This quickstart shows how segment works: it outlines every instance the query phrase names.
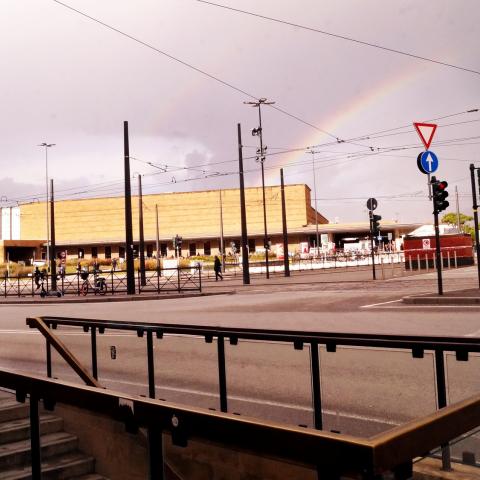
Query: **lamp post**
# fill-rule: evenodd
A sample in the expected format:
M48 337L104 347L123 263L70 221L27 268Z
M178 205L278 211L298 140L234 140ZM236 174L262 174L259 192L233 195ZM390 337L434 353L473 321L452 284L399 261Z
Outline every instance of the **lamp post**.
M47 235L46 256L47 267L50 271L49 252L50 237L49 228L49 201L48 168L48 148L55 146L57 144L51 144L44 142L38 145L45 148L45 167L46 189L46 231Z
M266 274L266 278L269 279L269 266L268 255L270 246L268 240L265 193L264 167L265 155L267 148L263 146L262 120L261 117L261 105L271 105L276 102L268 102L266 98L261 98L254 102L244 102L244 104L257 108L259 113L259 127L252 129L252 136L259 136L260 147L257 151L256 161L260 161L261 167L262 187L263 205L264 227L264 240L265 254Z
M316 255L314 256L318 257L319 251L319 237L318 222L317 199L316 179L315 164L315 154L318 153L312 150L308 152L313 155L312 156L312 169L314 188L314 198L315 214L316 236Z

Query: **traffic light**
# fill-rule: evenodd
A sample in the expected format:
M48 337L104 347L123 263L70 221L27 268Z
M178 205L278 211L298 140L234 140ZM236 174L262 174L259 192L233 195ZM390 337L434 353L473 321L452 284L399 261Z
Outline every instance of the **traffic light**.
M448 208L449 203L446 199L449 195L446 189L449 184L445 181L439 181L433 176L431 181L432 187L432 192L434 207L435 212L440 212Z
M377 215L373 214L371 218L372 218L371 223L372 221L372 232L374 236L377 236L380 230L380 223L379 223L382 217L379 215Z

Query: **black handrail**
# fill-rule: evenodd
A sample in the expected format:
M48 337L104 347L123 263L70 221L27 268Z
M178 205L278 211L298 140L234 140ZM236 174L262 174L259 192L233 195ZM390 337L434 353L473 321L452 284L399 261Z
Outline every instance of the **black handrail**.
M454 352L458 361L468 361L470 352L480 352L480 338L468 337L428 336L327 332L280 330L269 330L229 327L217 327L156 323L131 322L50 316L39 317L51 330L60 325L81 327L85 332L91 331L91 348L93 375L97 379L97 356L96 345L93 341L97 331L101 334L107 329L116 330L136 331L138 338L147 334L147 365L150 397L155 398L153 350L151 344L154 335L159 339L166 335L174 335L178 334L204 337L207 343L212 343L217 338L217 364L218 368L220 409L224 412L228 412L228 400L224 341L229 341L231 345L236 345L239 340L270 341L290 344L299 351L307 345L311 348L310 369L313 404L314 424L317 429L322 429L321 371L318 352L319 346L324 345L328 352L335 352L338 346L351 346L410 350L413 358L423 358L425 350L435 352L436 388L439 410L447 405L446 378L444 352ZM443 467L448 470L450 463L448 449L446 445L443 454ZM51 362L47 346L47 375L51 377ZM27 318L27 324L32 328L36 327L36 318Z
M383 433L367 438L283 425L278 423L170 403L72 383L13 372L8 370L0 370L0 387L15 390L18 401L24 401L28 395L30 400L32 431L36 433L32 438L32 480L40 480L41 474L38 436L38 401L43 400L46 408L52 409L57 402L105 415L116 420L124 421L130 432L139 427L171 435L174 445L186 446L191 439L200 439L254 454L308 465L317 470L322 478L338 478L342 475L361 475L366 480L372 480L387 472L395 472L398 480L410 479L413 459L479 426L480 422L480 394L464 400L425 417L412 421ZM156 450L148 459L156 471L163 471L164 460L160 450Z

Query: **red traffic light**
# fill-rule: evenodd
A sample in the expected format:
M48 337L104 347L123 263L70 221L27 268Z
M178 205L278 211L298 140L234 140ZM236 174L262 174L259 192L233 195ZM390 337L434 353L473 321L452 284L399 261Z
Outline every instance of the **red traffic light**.
M445 190L448 186L448 182L444 181L440 181L442 182L438 182L438 187L437 185L438 190Z

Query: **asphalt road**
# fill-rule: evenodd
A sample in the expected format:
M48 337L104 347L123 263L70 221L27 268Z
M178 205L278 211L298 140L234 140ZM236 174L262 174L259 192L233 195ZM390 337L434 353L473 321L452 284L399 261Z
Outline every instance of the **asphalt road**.
M297 273L289 279L276 275L268 281L262 277L253 278L251 286L242 286L239 277L206 285L207 291L234 290L236 294L205 297L116 303L33 305L0 305L2 342L0 348L0 366L35 373L45 373L45 351L43 337L25 326L25 317L36 315L56 315L136 321L323 331L443 335L480 337L480 307L406 306L397 301L405 295L436 291L436 276L432 273L404 277L398 270L385 280L371 281L369 271L355 270L350 272L313 272ZM349 348L339 348L336 353L320 352L325 428L353 434L367 435L384 429L393 424L435 411L434 371L432 356L427 354L424 359L414 359L406 352ZM290 346L241 341L237 346L226 345L229 411L296 424L312 425L311 395L308 348L299 351ZM155 341L157 398L218 409L216 355L216 344L207 344L202 338L168 337ZM99 379L105 386L130 393L147 394L146 353L145 339L123 332L108 333L98 337ZM480 389L478 356L467 362L458 362L449 355L447 362L450 402L475 394ZM56 331L82 362L89 367L89 335L69 328ZM444 271L445 290L478 287L475 268ZM62 360L54 355L54 376L66 379L75 379ZM110 346L116 346L117 359L110 359Z

